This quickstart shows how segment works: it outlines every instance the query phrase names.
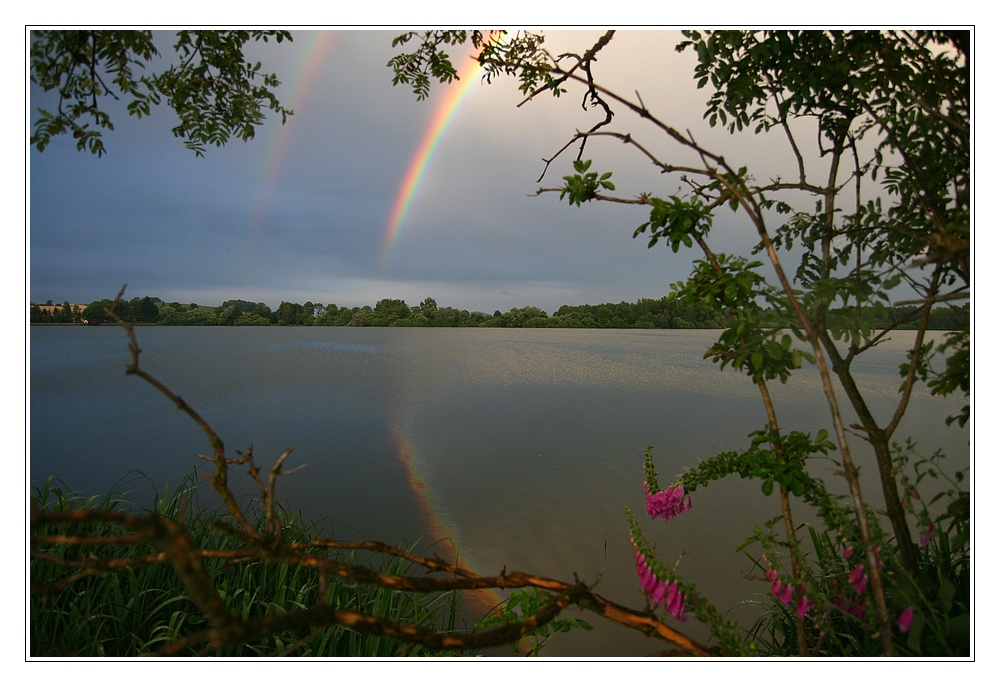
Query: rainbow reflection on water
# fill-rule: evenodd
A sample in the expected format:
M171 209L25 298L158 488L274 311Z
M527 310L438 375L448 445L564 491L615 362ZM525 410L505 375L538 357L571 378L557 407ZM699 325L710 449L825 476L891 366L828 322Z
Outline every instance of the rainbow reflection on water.
M456 526L444 510L434 503L433 493L420 468L416 450L410 436L405 430L401 414L396 413L390 424L390 435L401 464L406 471L408 483L419 505L426 530L433 543L434 550L447 561L475 572L477 572L467 557L463 558L461 546ZM482 616L498 605L502 601L494 588L463 591L463 597L469 609Z

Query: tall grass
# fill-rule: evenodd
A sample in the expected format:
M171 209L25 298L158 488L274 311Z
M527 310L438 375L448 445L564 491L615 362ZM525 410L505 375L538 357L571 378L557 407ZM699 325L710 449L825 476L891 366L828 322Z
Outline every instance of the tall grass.
M940 525L918 550L919 578L910 578L896 559L894 550L886 546L882 553L889 597L897 607L910 606L915 617L907 630L894 630L893 634L895 654L899 656L940 657L971 657L971 550L969 546L967 501L960 496L936 522ZM827 657L859 656L879 656L883 646L873 631L870 610L867 618L856 618L829 606L829 600L836 598L837 588L834 579L846 577L851 566L842 559L828 533L805 525L815 556L827 562L824 578L819 583L831 583L807 617L811 655ZM772 594L746 603L762 610L761 616L747 631L748 644L753 646L752 654L771 657L797 655L796 628L792 607L779 602ZM763 572L764 566L758 559L752 563Z
M28 567L32 585L29 602L30 637L29 650L32 656L134 657L149 654L210 626L207 619L189 597L170 562L125 565L57 587L53 586L76 573L48 558L33 556ZM236 561L207 558L202 562L225 604L238 619L245 620L307 608L321 602L317 572L295 565L257 560ZM281 632L255 643L233 647L212 655L242 657L305 656L435 656L421 647L386 637L362 634L338 625ZM347 608L398 623L411 623L440 630L453 630L458 620L458 592L433 595L405 594L375 586L332 579L327 587L325 602L335 608ZM199 479L188 476L176 489L159 491L151 510L162 518L183 522L193 543L200 549L224 551L245 548L245 542L215 524L223 517L223 509L201 508L198 498ZM102 497L81 498L50 478L31 495L32 507L41 512L64 512L72 510L136 510L128 500L121 483ZM36 543L35 552L61 560L108 559L136 559L158 553L149 540L132 543ZM327 554L345 562L365 564L382 573L401 576L410 573L414 565L398 558L354 552ZM52 525L40 525L31 535L71 534L77 536L112 537L126 534L118 524L101 521L87 521L73 526L71 531ZM320 533L297 512L281 512L282 537L289 543L305 543ZM262 524L263 513L251 503L243 510L250 520Z

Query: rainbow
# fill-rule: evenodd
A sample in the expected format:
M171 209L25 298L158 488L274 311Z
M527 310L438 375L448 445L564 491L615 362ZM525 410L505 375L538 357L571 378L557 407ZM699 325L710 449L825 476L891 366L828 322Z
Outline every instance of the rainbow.
M439 144L473 84L483 70L475 59L459 73L459 80L450 85L432 120L410 165L395 202L391 221L384 239L381 263L385 262ZM458 557L461 550L456 526L443 508L435 502L433 493L420 467L420 461L405 420L405 413L394 413L390 433L400 463L406 472L409 485L419 505L428 534L442 554L450 557L458 564L474 569L467 556ZM306 34L305 46L290 73L292 78L285 84L289 94L282 97L283 104L294 110L303 103L328 62L329 55L336 42L336 31L316 31ZM270 122L260 130L268 132L253 213L253 227L256 234L263 228L263 215L290 146L289 140L295 133L294 126L286 128ZM463 596L472 608L484 614L500 602L500 596L492 589L466 591ZM294 117L288 122L294 125Z
M412 204L444 137L470 92L472 86L485 71L478 61L478 54L458 73L458 80L450 84L443 99L439 104L408 167L402 183L396 195L391 216L383 237L379 265L380 272L384 269L409 213Z
M328 57L336 41L337 31L326 30L305 33L306 38L298 59L289 72L291 78L282 85L288 95L282 94L282 104L296 112L312 90L319 76L328 65ZM282 127L279 121L269 121L259 130L266 135L258 185L253 211L254 226L258 231L262 224L262 215L272 195L278 174L284 165L287 153L291 148L289 141L295 131L295 119L293 115L288 121L289 127ZM303 34L296 32L292 39L300 38ZM293 39L293 46L299 41Z
M407 480L420 508L422 517L433 547L445 560L461 567L475 571L475 567L464 553L460 554L462 550L456 526L441 507L435 503L431 489L419 465L420 461L410 434L406 429L402 413L394 413L390 425L390 435L397 452L399 460L407 475ZM490 588L467 590L463 593L466 603L478 613L484 615L497 606L501 600L497 590Z

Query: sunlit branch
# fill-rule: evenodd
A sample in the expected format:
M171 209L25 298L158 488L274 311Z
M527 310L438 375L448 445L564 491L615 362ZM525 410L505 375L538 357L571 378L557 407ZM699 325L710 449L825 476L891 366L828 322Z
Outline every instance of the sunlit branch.
M83 535L39 533L32 538L32 556L78 572L52 583L34 585L38 593L53 592L82 579L123 567L170 563L179 576L191 600L205 614L213 627L183 638L160 650L162 655L175 655L188 649L205 654L258 639L286 630L336 624L361 632L421 644L433 650L474 649L511 643L549 622L572 603L617 623L676 645L684 654L710 656L712 649L666 625L654 614L625 607L599 596L578 579L573 583L517 571L484 576L444 560L417 555L377 541L345 542L317 537L305 543L284 543L273 500L278 477L292 473L281 469L291 450L286 450L270 469L267 485L261 482L251 449L236 459L225 458L222 440L197 412L139 365L139 349L133 328L116 317L113 305L109 315L123 326L129 339L132 360L126 371L145 380L170 399L205 431L215 450L214 462L217 470L210 480L240 527L217 521L216 527L244 541L245 548L220 550L195 548L182 523L165 520L157 515L140 515L126 511L76 510L32 513L32 530L69 523L108 522L130 530L135 534ZM398 592L431 593L489 589L537 588L555 595L536 614L487 630L468 632L441 632L327 605L328 576L359 584L369 584ZM233 565L252 562L282 563L315 571L319 594L315 605L295 611L241 621L228 608L202 564L206 560L221 560ZM160 553L129 558L67 560L35 548L44 545L113 545L147 540L157 545ZM266 535L254 529L228 488L228 465L247 464L264 502ZM430 575L405 575L381 573L371 567L338 561L316 553L331 549L366 550L400 558L423 567Z
M694 151L702 160L705 174L724 187L743 209L755 227L760 243L809 342L820 376L823 392L829 408L848 486L866 556L866 561L876 602L884 652L891 654L893 650L884 590L877 566L872 537L867 522L857 469L852 458L845 427L832 381L832 375L821 341L823 335L804 308L784 269L766 225L763 214L754 194L740 179L738 185L734 182L739 178L723 157L712 153L698 144L689 132L686 136L658 119L642 107L600 86L592 85L594 89L611 99L624 105L662 131L681 145ZM836 190L836 178L822 191L827 200ZM582 78L574 74L567 77L591 87ZM819 140L820 151L825 150Z

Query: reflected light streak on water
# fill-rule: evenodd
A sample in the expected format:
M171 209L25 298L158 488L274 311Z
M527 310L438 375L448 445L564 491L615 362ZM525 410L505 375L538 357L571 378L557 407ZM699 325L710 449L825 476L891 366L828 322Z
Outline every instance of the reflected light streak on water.
M433 499L433 493L421 471L413 444L403 430L402 414L395 414L390 427L392 442L396 447L399 460L406 471L409 484L419 504L425 528L434 547L445 561L479 574L461 544L457 529L451 519ZM494 589L481 589L462 592L473 614L483 616L502 601Z
M231 447L252 444L261 460L295 444L294 461L310 465L282 482L280 497L311 519L327 519L345 538L448 544L443 553L486 575L508 568L569 581L577 574L603 596L639 610L646 604L636 579L623 511L626 506L643 515L642 452L650 443L664 484L703 458L747 446L747 435L766 423L755 389L742 374L721 371L701 357L715 333L699 331L365 329L312 327L218 328L140 328L143 364L202 413ZM31 328L31 479L36 482L54 473L84 494L101 493L134 468L142 468L159 488L176 482L208 447L195 426L139 380L122 374L128 358L125 337L115 328ZM742 576L751 566L737 547L761 523L778 513L776 502L763 496L756 482L729 477L694 495L692 510L669 523L642 523L661 555L722 609L767 592L768 585ZM969 431L943 425L962 399L931 399L925 390L916 394L900 437L914 433L925 453L941 445L956 469L969 464ZM547 646L547 655L606 656L644 655L664 648L662 644L575 610L599 629L557 636ZM807 368L772 390L782 427L813 432L829 423L818 383ZM888 416L898 396L898 361L911 343L902 335L871 352L872 366L859 369L858 379L877 414ZM872 461L859 454L865 498L877 506L881 498ZM696 622L677 628L698 636ZM850 437L863 455L862 439ZM830 488L844 491L836 478Z

